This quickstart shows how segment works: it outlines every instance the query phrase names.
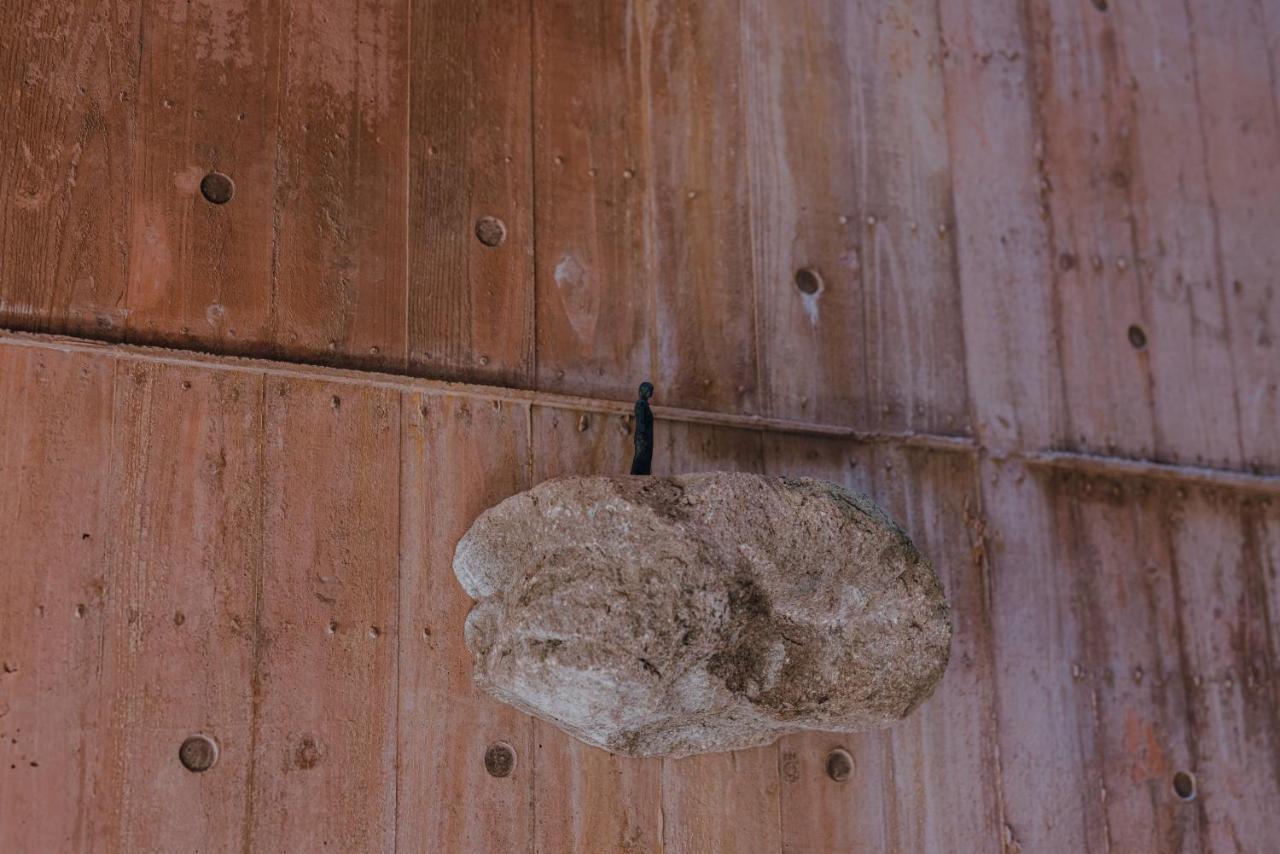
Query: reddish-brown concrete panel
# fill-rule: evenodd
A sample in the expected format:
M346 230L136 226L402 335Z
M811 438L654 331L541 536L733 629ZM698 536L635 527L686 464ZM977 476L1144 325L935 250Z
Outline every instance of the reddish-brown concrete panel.
M418 374L529 387L534 369L533 196L530 33L532 11L528 0L483 0L461 3L450 0L412 0L411 9L409 152L409 287L405 321L408 327L410 371Z
M394 844L396 807L397 666L400 637L398 622L399 395L385 390L311 380L268 378L262 397L264 431L256 446L241 447L238 453L259 456L264 486L258 515L264 528L262 572L252 624L245 628L254 639L253 726L249 773L250 809L245 821L245 844L256 849L384 851Z
M407 393L403 397L402 487L400 520L401 634L399 689L398 765L384 764L383 787L394 785L398 793L397 840L404 851L533 851L536 758L533 720L480 691L471 680L471 657L463 644L462 625L472 604L452 575L452 561L455 544L482 510L529 486L528 407L495 401L423 396ZM502 742L515 756L506 776L494 776L487 771L485 756L490 747Z
M133 155L137 135L141 12L136 3L51 2L28 0L7 5L0 27L0 77L5 95L0 101L0 265L0 325L120 338L127 313L125 299L131 252L130 223L137 179Z
M114 361L38 350L0 348L0 577L0 849L7 851L88 850L97 838L119 833L120 824L101 794L119 791L120 775L104 767L105 750L98 736L103 706L115 687L103 682L102 648L112 630L114 589L108 568L116 534L110 501Z
M650 85L646 72L652 47L646 23L653 12L638 2L582 3L572 0L540 0L534 4L534 139L536 187L537 387L626 399L656 368L657 327L654 300L653 221L648 190L653 180L649 168L654 128L646 99Z
M131 156L136 183L129 225L129 270L125 325L132 340L240 352L271 340L273 293L276 158L278 153L279 91L285 10L252 0L205 2L155 2L142 4L144 46L138 57L137 131ZM231 179L230 193L202 192L202 183L214 172Z

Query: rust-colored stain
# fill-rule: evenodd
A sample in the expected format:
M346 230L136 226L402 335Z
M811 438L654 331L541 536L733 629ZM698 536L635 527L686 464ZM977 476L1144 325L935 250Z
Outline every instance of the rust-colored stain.
M1124 719L1124 747L1129 766L1130 777L1135 784L1165 777L1168 771L1164 753L1151 723L1143 719L1137 711L1131 709L1126 711Z

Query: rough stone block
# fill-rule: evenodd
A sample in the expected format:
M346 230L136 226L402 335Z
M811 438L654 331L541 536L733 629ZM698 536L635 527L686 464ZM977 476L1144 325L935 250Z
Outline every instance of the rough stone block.
M553 480L504 501L481 515L457 546L453 569L466 592L478 601L466 619L465 642L473 656L475 682L495 696L556 725L589 743L623 754L677 756L758 746L799 729L852 731L886 725L906 716L933 691L947 666L951 632L948 607L938 578L907 536L869 499L835 485L811 479L713 473L663 477L570 477Z

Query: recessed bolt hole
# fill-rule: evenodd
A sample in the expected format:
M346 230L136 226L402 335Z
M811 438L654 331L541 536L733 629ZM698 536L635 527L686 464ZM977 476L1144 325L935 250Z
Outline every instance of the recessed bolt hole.
M507 232L504 222L494 217L484 216L477 221L475 227L475 233L478 240L487 247L497 247L505 241Z
M484 765L487 772L492 776L498 778L504 778L511 775L516 764L516 755L512 745L500 741L492 743L487 749L484 756Z
M322 751L314 737L307 735L302 737L295 751L294 756L296 767L306 770L314 768L318 765L322 757Z
M336 633L338 629L338 624L336 620L331 620L327 627L327 633L331 635Z
M1177 771L1173 776L1172 781L1172 785L1174 792L1178 798L1185 801L1189 801L1194 799L1196 795L1196 782L1195 777L1192 773L1185 771Z
M835 749L829 753L826 763L826 772L831 779L836 782L846 782L852 774L854 765L852 757L848 752L842 749Z
M805 267L798 270L795 274L794 281L796 286L801 293L808 295L812 295L817 293L822 289L823 283L821 276L814 269Z
M1129 342L1135 349L1142 350L1147 346L1147 337L1145 332L1142 327L1135 324L1128 327L1127 335Z
M206 200L212 204L221 205L230 201L234 194L234 184L230 177L220 172L214 171L209 173L201 180L200 187L201 193Z
M204 735L194 735L187 738L182 744L179 751L179 758L182 765L188 770L194 773L200 773L208 770L216 763L219 753L218 744L211 738Z

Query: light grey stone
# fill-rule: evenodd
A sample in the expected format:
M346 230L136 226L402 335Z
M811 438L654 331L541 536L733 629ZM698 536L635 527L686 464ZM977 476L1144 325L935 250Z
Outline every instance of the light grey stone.
M587 743L628 755L680 756L763 745L786 733L804 729L852 731L883 726L905 717L933 691L948 663L951 630L948 607L937 576L906 535L870 499L824 481L710 472L670 477L570 477L551 480L483 512L456 547L453 572L476 603L465 624L477 684L503 701L553 723Z

